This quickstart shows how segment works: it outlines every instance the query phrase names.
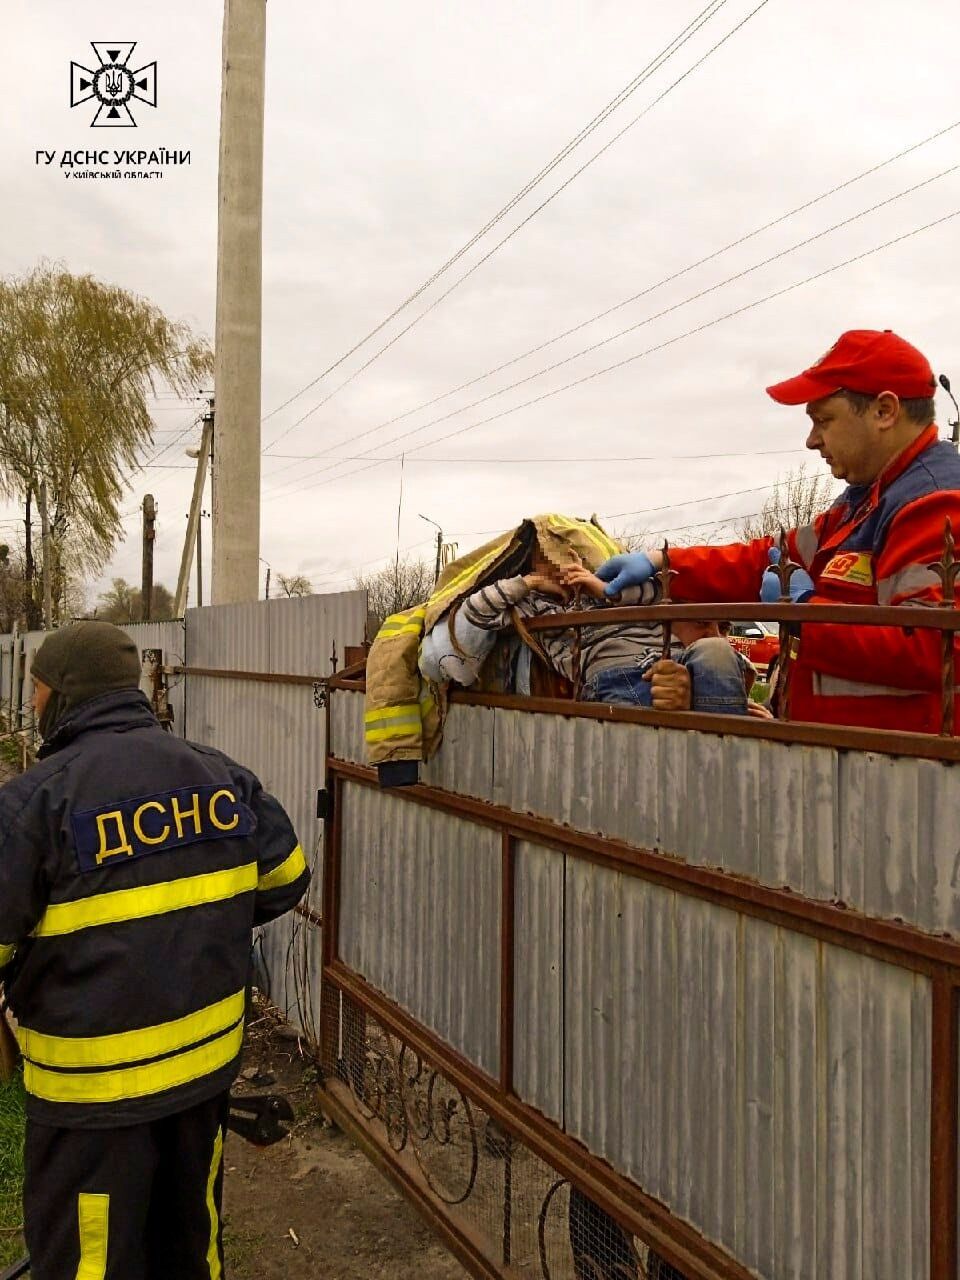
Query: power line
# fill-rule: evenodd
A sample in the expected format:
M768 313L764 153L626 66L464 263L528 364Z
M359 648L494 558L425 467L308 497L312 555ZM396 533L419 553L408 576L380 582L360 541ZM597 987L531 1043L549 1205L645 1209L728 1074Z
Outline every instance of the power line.
M666 52L701 19L708 21L727 0L711 0L705 9L654 59L569 142L465 244L375 328L367 334L333 364L262 418L262 424L287 407L339 366L392 320L452 266L509 212L527 194L560 163L624 101L630 96L661 59L671 55Z
M408 438L492 400L608 345L617 340L723 288L824 237L956 171L960 166L955 164L935 175L911 186L742 270L640 320L564 358L493 391L469 403L404 432L366 450L367 457L375 450ZM297 484L314 475L323 474L337 466L338 462L332 462L314 472L287 483ZM428 442L413 449L427 447Z
M520 354L460 384L357 435L344 438L324 450L317 451L310 455L269 455L274 458L323 456L344 444L354 444L358 440L405 419L500 372L601 320L717 258L810 208L960 127L960 121L956 121L824 192L744 234L709 254L664 277L628 298L603 310ZM271 479L287 469L283 467L272 474Z
M639 515L647 515L691 505L699 505L706 502L718 501L735 496L758 493L779 488L783 482L779 480L772 483L729 492L670 503L656 507L616 513L607 513L599 518L609 520Z
M443 457L433 456L407 459L407 464L463 464L472 465L505 464L515 465L548 463L552 464L634 462L700 460L739 457L752 457L791 454L804 451L801 446L788 449L764 450L748 450L692 454L670 454L562 457L545 457L541 455L530 457ZM369 455L340 455L337 461L365 461ZM400 461L401 454L375 459L379 462ZM273 455L277 457L302 458L309 459L317 455Z
M651 514L684 506L724 500L730 497L777 490L788 481L779 477L776 481L763 485L726 493L707 495L658 507L642 509L636 511L604 514L598 517L605 521L634 515ZM731 515L715 520L677 526L669 526L648 532L655 533L681 531L693 528L706 527L762 515L762 511ZM343 583L350 579L336 576L342 573L351 573L355 576L359 570L379 561L391 559L394 553L385 553L348 570L336 570L313 581L330 585L330 579ZM506 531L501 527L493 529L465 531L457 534L458 539L495 536ZM432 545L433 539L421 540L402 549L401 555L420 546Z
M945 223L960 215L960 208L911 230L793 283L713 318L680 334L586 375L480 420L476 421L416 448L437 444L527 408L633 363L651 354L661 351L717 325L804 286ZM365 467L291 491L296 493L348 478L383 464L383 460L376 460ZM290 498L291 492L272 494L265 502L281 496Z
M276 437L266 448L272 447L336 395L436 308L535 217L592 164L722 46L761 10L770 0L760 0L759 4L729 32L661 93L637 116L615 135L490 250L474 264L447 289L371 357L320 401Z

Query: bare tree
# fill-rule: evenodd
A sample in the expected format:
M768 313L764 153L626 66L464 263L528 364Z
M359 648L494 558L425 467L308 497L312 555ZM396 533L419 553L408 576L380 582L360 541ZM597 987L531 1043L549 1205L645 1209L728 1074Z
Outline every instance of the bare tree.
M294 575L278 574L278 579L279 588L286 597L296 597L300 598L313 594L313 588L309 579L302 574Z
M358 574L354 581L355 588L367 592L368 626L368 635L372 638L379 629L385 618L391 614L424 602L428 599L434 588L434 566L421 559L403 558L373 573Z
M652 546L659 545L657 541L658 535L652 533L644 527L629 529L614 527L608 530L609 536L621 546L624 551L629 552L641 550L646 550Z
M778 537L781 527L789 531L809 524L832 505L837 493L835 482L826 474L797 468L780 479L758 514L743 519L736 531L742 542L768 536Z

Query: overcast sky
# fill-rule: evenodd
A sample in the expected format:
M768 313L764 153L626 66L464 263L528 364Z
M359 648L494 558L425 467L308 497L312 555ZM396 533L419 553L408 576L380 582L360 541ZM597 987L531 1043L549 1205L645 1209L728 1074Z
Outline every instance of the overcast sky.
M767 485L804 460L805 415L769 402L762 388L807 366L847 327L894 327L960 384L960 216L727 319L710 322L960 209L960 171L935 177L960 162L960 128L652 291L650 287L960 119L955 69L960 9L943 1L771 0L673 90L669 87L754 9L759 0L729 1L437 283L355 355L264 423L262 556L277 572L304 572L320 591L349 585L357 566L382 564L396 549L401 450L406 450L399 546L430 556L428 515L463 549L537 511L596 512L617 530L641 526L689 542L724 530L708 522L758 510ZM707 0L651 4L623 0L345 4L270 0L268 24L264 247L263 414L268 414L330 366L458 251L701 12ZM23 273L45 257L140 293L212 338L215 302L216 197L222 5L215 0L4 0L0 272ZM183 449L196 441L198 404L156 404L158 465L131 479L127 537L90 596L113 574L139 581L139 502L149 489L158 501L157 579L174 586L193 476ZM158 60L158 108L137 107L137 130L90 129L90 105L69 109L69 62L91 63L90 40L137 40L132 66ZM134 145L192 151L192 165L154 182L70 182L58 166L36 167L35 150ZM640 114L645 114L428 315L338 393L330 394ZM420 406L646 290L645 297L426 409ZM795 244L935 176L928 184L791 253ZM633 331L501 395L496 392L626 328ZM522 408L524 403L623 360L621 367Z

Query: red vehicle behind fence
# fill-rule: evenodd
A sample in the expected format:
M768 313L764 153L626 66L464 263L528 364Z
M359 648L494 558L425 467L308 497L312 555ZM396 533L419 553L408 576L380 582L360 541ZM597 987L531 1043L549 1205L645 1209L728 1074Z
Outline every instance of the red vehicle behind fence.
M734 622L730 624L729 641L733 647L744 655L757 669L761 679L766 679L771 665L775 662L779 654L779 639L776 627L754 622Z

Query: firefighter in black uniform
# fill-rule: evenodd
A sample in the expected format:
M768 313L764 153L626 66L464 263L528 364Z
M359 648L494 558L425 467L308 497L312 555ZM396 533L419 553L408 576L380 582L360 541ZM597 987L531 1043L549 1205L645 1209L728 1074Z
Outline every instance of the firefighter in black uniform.
M288 816L252 773L214 749L185 742L163 731L139 687L140 663L134 642L110 624L85 621L52 633L37 651L32 665L43 745L37 766L0 789L0 973L19 1026L27 1100L25 1232L35 1280L221 1280L223 1267L220 1218L223 1140L230 1087L241 1050L252 928L291 910L307 888L310 874Z

